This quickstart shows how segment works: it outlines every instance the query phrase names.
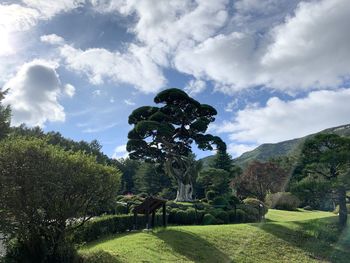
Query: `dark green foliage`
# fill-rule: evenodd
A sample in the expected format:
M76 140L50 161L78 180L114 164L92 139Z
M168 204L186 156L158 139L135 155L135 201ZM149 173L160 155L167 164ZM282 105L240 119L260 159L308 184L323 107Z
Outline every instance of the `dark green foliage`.
M221 169L211 168L207 168L209 169L202 170L199 174L197 181L197 185L196 188L198 192L198 197L201 198L205 196L199 194L203 192L214 191L216 194L216 196L220 195L224 195L230 192L230 182L232 179L232 174L231 174L225 170ZM208 200L212 200L209 197Z
M216 215L217 223L220 224L225 224L229 223L229 214L225 211L219 211Z
M135 190L138 192L144 192L150 195L160 195L161 192L166 189L169 195L174 194L175 191L172 185L171 178L165 175L164 169L160 166L156 164L150 163L141 163L136 171L134 178L135 184ZM166 194L166 192L163 193Z
M283 210L291 210L291 211L295 210L299 207L300 203L300 201L297 197L292 194L288 192L277 192L279 193L269 194L266 197L266 202L270 208L278 209Z
M350 163L350 139L333 134L319 134L314 137L306 141L302 153L302 162L304 165L304 169L308 174L313 175L322 176L331 182L332 188L337 194L337 202L340 208L339 213L339 223L343 228L347 222L346 192L350 187L349 165Z
M312 211L314 209L310 206L306 206L304 207L303 208L303 209L308 211Z
M243 200L243 203L254 208L258 210L261 216L263 216L268 213L268 208L265 204L265 203L257 199L253 198L247 198Z
M45 133L41 128L37 127L29 128L23 124L17 127L12 127L10 132L10 136L15 138L18 137L33 138L37 138L45 140L48 144L52 145L56 145L63 149L67 151L82 152L86 154L95 156L98 163L103 164L107 164L115 166L114 163L115 161L111 159L100 151L102 147L97 140L92 140L91 142L81 141L77 142L70 139L65 138L58 132L51 132Z
M208 213L209 214L205 214L203 218L203 225L211 225L216 223L216 218L212 215Z
M60 257L61 249L66 249L68 232L73 230L75 219L79 219L79 224L83 224L90 216L95 214L103 208L110 205L113 201L119 185L120 173L114 168L95 163L95 158L79 153L68 152L56 146L49 145L45 141L38 139L22 139L17 137L11 140L3 140L0 144L0 201L0 224L1 232L9 238L16 238L22 251L30 254L33 262L55 262L55 258Z
M0 91L0 140L6 137L10 130L10 123L11 111L9 106L5 106L1 104L1 103L5 96L7 92L7 91L4 92Z
M75 243L80 243L89 242L100 238L107 235L125 232L134 228L134 215L106 215L108 216L103 216L88 222L81 227L77 229L74 233L72 238ZM136 229L145 229L147 222L147 218L143 215L138 215ZM162 215L156 215L156 225L161 226L162 224Z
M178 184L177 201L192 201L193 184L195 173L194 171L188 171L194 167L194 162L191 158L192 148L193 143L197 144L198 148L204 150L213 150L213 145L216 145L218 150L226 150L226 145L219 137L208 134L204 134L207 129L209 124L215 120L216 110L212 107L208 105L202 104L190 97L183 91L178 89L167 89L156 95L153 102L164 105L160 107L151 107L149 106L141 107L133 111L129 117L129 124L135 125L128 135L128 139L127 148L130 158L144 160L144 161L164 164L167 174L175 178Z
M332 208L331 196L332 186L330 181L320 176L308 176L298 181L292 183L289 188L292 193L298 197L301 202L301 206L310 206L316 210L331 210Z
M229 204L226 198L222 196L218 196L214 198L212 204L215 206L225 206L225 207Z
M121 187L120 192L124 194L133 193L135 193L135 177L136 173L140 166L140 162L127 158L125 159L120 159L117 161L115 161L115 166L117 166L122 173L121 182Z
M210 190L206 192L206 199L209 201L215 200L214 199L217 195L218 194L214 191Z

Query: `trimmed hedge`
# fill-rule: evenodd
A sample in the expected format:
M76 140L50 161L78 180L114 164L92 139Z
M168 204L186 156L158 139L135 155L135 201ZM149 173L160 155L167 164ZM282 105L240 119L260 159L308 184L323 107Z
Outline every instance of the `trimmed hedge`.
M73 235L72 238L75 243L79 243L88 242L95 240L107 235L126 232L133 229L134 225L134 215L109 215L107 216L103 216L93 220L87 222L81 227L76 230ZM136 229L142 229L146 227L147 221L146 217L139 215L137 218L137 222ZM162 226L162 216L156 214L155 223L156 226Z

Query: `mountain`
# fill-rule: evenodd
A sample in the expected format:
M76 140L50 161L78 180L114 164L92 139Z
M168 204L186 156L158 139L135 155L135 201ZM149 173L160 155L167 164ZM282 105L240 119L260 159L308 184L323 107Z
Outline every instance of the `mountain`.
M323 130L323 131L300 138L285 141L277 143L269 143L263 144L251 151L244 153L239 157L233 160L238 166L244 167L250 162L254 160L262 161L266 161L272 158L283 156L288 156L299 155L302 149L305 140L316 135L320 133L327 133L336 134L342 136L350 137L350 124L346 124L348 125L344 125ZM209 156L202 159L203 167L209 166L210 162L212 162L214 156Z

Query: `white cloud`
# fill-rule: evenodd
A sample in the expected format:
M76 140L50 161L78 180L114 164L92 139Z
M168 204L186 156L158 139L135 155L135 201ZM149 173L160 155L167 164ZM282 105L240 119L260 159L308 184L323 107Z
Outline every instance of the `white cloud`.
M256 148L259 145L251 144L240 144L230 143L227 148L227 152L232 155L233 159L234 158L241 156L244 153L252 150Z
M32 26L36 25L39 19L40 14L37 10L19 5L18 4L2 5L0 3L0 27L7 32L29 30Z
M101 90L97 89L98 90L94 90L92 93L94 97L101 96L102 92L101 94Z
M350 103L350 89L340 89L336 91L315 91L310 93L307 97L297 99L290 101L283 101L276 97L269 99L266 105L262 107L254 106L249 106L244 109L239 111L232 122L225 122L215 127L216 132L230 133L230 138L235 141L240 142L251 142L256 144L267 143L272 143L300 137L323 130L324 129L350 123Z
M113 159L126 158L128 157L128 152L126 150L126 145L120 145L116 147L112 155L112 157Z
M117 51L115 52L111 52L105 49L99 48L88 49L86 50L77 49L69 45L65 45L60 48L61 55L69 69L88 76L90 82L95 85L103 84L105 78L118 83L125 83L133 86L142 92L147 93L155 92L164 87L166 81L160 69L152 60L148 55L145 49L132 44L129 47L127 52L123 54Z
M17 125L24 123L30 126L43 126L48 121L55 122L57 121L65 121L65 114L63 106L58 102L59 98L64 92L64 88L61 87L59 77L56 71L58 65L50 61L38 60L34 60L34 61L24 64L19 70L16 75L12 78L4 85L4 89L9 89L9 93L4 100L4 104L11 105L12 113L12 124Z
M136 105L136 103L129 99L125 99L124 102L126 104L130 106L132 106Z
M87 1L83 0L57 0L53 1L41 0L22 0L23 3L27 6L31 8L33 8L39 11L43 19L49 19L56 15L60 13L67 12L68 12L81 6Z
M66 84L64 87L64 93L69 97L73 97L75 94L75 88L74 86L70 84Z
M55 34L52 34L48 35L44 35L40 37L40 40L45 43L48 43L52 45L60 45L64 43L65 42L63 38Z
M190 94L190 95L194 95L198 94L202 92L206 89L206 85L205 81L199 80L190 80L187 84L185 88L184 88L186 92Z
M112 123L104 126L100 126L92 128L87 128L81 131L84 133L96 133L100 132L105 131L114 127L118 125L118 123Z
M237 107L238 103L238 99L236 98L234 99L226 105L225 110L227 112L233 112L233 110Z

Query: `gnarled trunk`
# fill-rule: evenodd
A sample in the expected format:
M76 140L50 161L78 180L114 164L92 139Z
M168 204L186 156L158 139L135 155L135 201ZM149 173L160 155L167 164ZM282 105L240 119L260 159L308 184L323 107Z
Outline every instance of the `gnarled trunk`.
M346 198L346 191L345 187L341 186L338 189L338 194L339 212L339 224L341 227L345 227L347 222L347 215Z
M192 177L190 168L192 164L188 157L182 156L172 156L172 158L169 158L166 163L166 170L169 175L175 177L178 183L177 196L175 200L177 202L189 202L193 201L192 197L193 193L193 188Z
M187 183L189 184L183 184L185 183L178 179L178 185L177 196L175 200L175 202L189 202L193 201L192 197L193 193L193 187L192 182Z

